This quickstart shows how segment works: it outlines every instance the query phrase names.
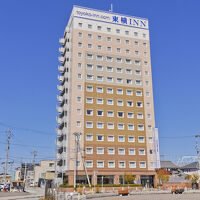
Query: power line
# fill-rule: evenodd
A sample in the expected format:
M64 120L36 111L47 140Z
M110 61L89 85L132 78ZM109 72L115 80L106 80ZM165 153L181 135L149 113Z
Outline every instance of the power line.
M23 131L27 131L36 133L45 135L49 135L54 136L55 134L56 133L47 132L39 130L22 127L19 127L8 124L1 122L0 121L0 125L4 127L8 127L12 129L15 129Z

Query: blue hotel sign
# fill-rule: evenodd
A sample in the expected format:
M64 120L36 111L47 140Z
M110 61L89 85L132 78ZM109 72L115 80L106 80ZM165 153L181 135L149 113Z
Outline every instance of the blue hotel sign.
M128 16L118 15L118 14L106 12L95 10L79 7L74 7L73 12L74 17L76 17L88 19L105 22L113 24L117 24L125 26L140 28L144 29L148 29L148 20L146 19L134 17Z

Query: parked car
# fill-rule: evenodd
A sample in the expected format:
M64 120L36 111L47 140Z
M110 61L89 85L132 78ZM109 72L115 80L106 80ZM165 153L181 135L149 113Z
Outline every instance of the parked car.
M184 191L184 189L182 188L175 187L177 188L172 188L171 193L174 194L172 193L177 194L182 194Z
M4 189L4 184L0 183L0 191L3 191Z

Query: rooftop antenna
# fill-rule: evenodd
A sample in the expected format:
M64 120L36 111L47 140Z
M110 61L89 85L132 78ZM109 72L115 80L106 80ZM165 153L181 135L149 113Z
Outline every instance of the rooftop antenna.
M109 11L109 12L113 12L113 5L112 3Z

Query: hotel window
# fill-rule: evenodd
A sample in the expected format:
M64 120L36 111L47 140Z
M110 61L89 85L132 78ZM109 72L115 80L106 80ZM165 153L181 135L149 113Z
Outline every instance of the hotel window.
M146 34L143 33L143 38L146 38Z
M114 155L115 153L115 149L113 148L108 148L108 154L110 155Z
M107 41L110 42L111 42L111 37L107 37Z
M97 168L104 168L104 161L97 161Z
M92 29L92 25L90 24L88 24L88 28L91 29Z
M121 168L125 168L126 167L125 162L126 161L119 161L118 163L118 167Z
M139 149L139 155L145 155L145 149Z
M82 63L78 63L77 66L79 68L83 67L82 66Z
M120 33L120 29L116 29L116 33Z
M101 30L103 28L101 26L97 26L97 30Z
M78 26L81 27L82 27L82 23L78 23Z
M107 101L107 105L114 105L114 101L112 99L108 99Z
M77 114L80 115L81 115L81 109L77 109Z
M134 43L135 46L138 46L139 44L136 40Z
M130 69L126 69L126 74L132 74L132 70Z
M91 121L87 122L86 123L86 128L93 128L93 122L89 122Z
M88 48L92 48L92 44L88 44Z
M88 34L88 38L91 39L92 38L92 34Z
M82 48L80 47L82 47L82 43L80 41L78 44L78 47Z
M134 118L134 113L130 112L127 113L127 118Z
M80 121L76 121L76 127L81 127L81 122Z
M98 50L102 50L102 46L100 45L98 45Z
M121 78L117 78L117 83L123 83L123 79Z
M111 47L107 47L107 51L111 52L112 48Z
M126 79L126 83L129 85L133 84L132 83L132 79Z
M138 56L139 55L139 51L135 51L135 55Z
M89 109L86 110L86 115L92 116L93 114L93 110Z
M89 92L93 92L93 86L86 86L86 91Z
M103 76L97 76L97 81L103 81Z
M124 112L118 111L120 112L117 112L119 118L123 118L124 116Z
M116 71L118 73L122 73L122 68L117 68Z
M95 76L87 74L86 79L89 80L93 80L93 77Z
M81 102L81 97L77 97L77 102Z
M80 58L82 57L82 53L79 52L78 55L79 59Z
M151 105L148 101L146 104L147 108L150 108L151 106Z
M115 168L115 161L108 161L108 168Z
M111 32L111 28L107 27L107 32Z
M107 111L107 117L114 117L114 111Z
M101 110L97 110L97 116L103 116L103 111Z
M86 163L86 168L92 168L93 166L93 161L88 161L84 162Z
M97 141L104 141L104 136L102 135L97 135L96 138L97 136Z
M147 52L144 52L144 56L147 57Z
M123 106L123 100L117 100L117 106Z
M129 40L125 40L125 42L128 46L130 43L130 41Z
M124 130L124 124L120 123L118 123L118 129L120 130Z
M107 129L114 129L114 123L110 122L108 122L107 125Z
M103 60L103 56L101 55L97 55L97 60L102 61Z
M127 59L125 60L127 64L131 64L131 59Z
M108 135L107 138L108 141L110 142L114 142L114 136L112 135Z
M116 40L117 43L120 43L121 41L118 37Z
M146 97L150 97L150 92L146 92Z
M93 59L93 55L88 53L87 55L87 59Z
M125 31L125 35L129 35L129 31Z
M143 136L139 136L138 139L139 144L140 143L144 143L145 142L145 138Z
M102 36L98 35L98 40L102 40Z
M134 125L132 124L128 124L128 130L134 130Z
M134 36L138 37L136 36L138 36L138 32L134 32Z
M145 71L145 75L148 76L149 75L148 71Z
M103 93L103 87L97 87L97 92L99 93Z
M117 53L120 53L121 51L121 49L119 48L117 48Z
M80 31L78 34L78 37L82 37L82 33Z
M93 98L91 97L87 97L86 99L86 103L93 103Z
M153 143L153 137L149 137L149 143Z
M133 107L133 101L127 101L127 106L129 107Z
M99 65L97 65L97 70L99 71L103 71L103 66Z
M149 86L149 81L145 81L146 86Z
M128 149L129 155L135 155L136 153L134 148L130 148Z
M140 63L140 60L136 60L134 61L135 65L140 65L141 61Z
M141 75L141 70L135 70L135 74L137 75Z
M118 155L125 155L125 149L123 148L118 148Z
M142 91L137 90L136 92L136 96L142 96Z
M93 69L93 65L91 64L87 64L87 70L92 70Z
M136 80L135 83L137 85L142 85L142 81L140 80Z
M139 124L138 127L138 131L144 131L144 125L143 124Z
M146 61L144 61L144 65L147 66L148 64L148 62Z
M83 75L79 74L77 75L78 79L81 79L83 77L81 76Z
M112 62L113 60L113 58L109 56L107 56L107 62Z
M143 43L143 46L146 47L147 47L147 43Z
M103 99L101 98L97 98L97 104L103 104Z
M118 58L117 57L116 62L121 63L122 62L122 58Z
M151 114L147 114L147 118L150 119L151 119Z
M97 154L104 154L104 148L102 147L97 147Z
M133 136L128 136L128 142L135 142L135 137Z
M118 142L125 142L125 136L118 136Z
M107 88L107 93L109 94L113 94L113 88Z
M107 82L113 82L113 77L107 77Z
M151 149L150 148L149 152L152 156L153 153L153 150Z
M137 119L143 119L143 113L137 113Z
M91 147L86 147L86 154L93 154L93 148Z
M93 135L91 134L86 134L86 141L93 141Z
M82 90L82 86L81 85L77 85L77 90L81 91Z
M109 72L113 72L113 67L107 67L107 71Z
M122 95L123 93L123 89L117 89L117 94L118 94Z
M141 102L136 102L136 106L142 108L143 107L143 103Z
M134 161L129 161L129 168L136 168L136 162Z
M126 49L126 54L130 54L130 50L128 49Z
M148 125L148 131L151 131L152 130L152 126L150 125Z

